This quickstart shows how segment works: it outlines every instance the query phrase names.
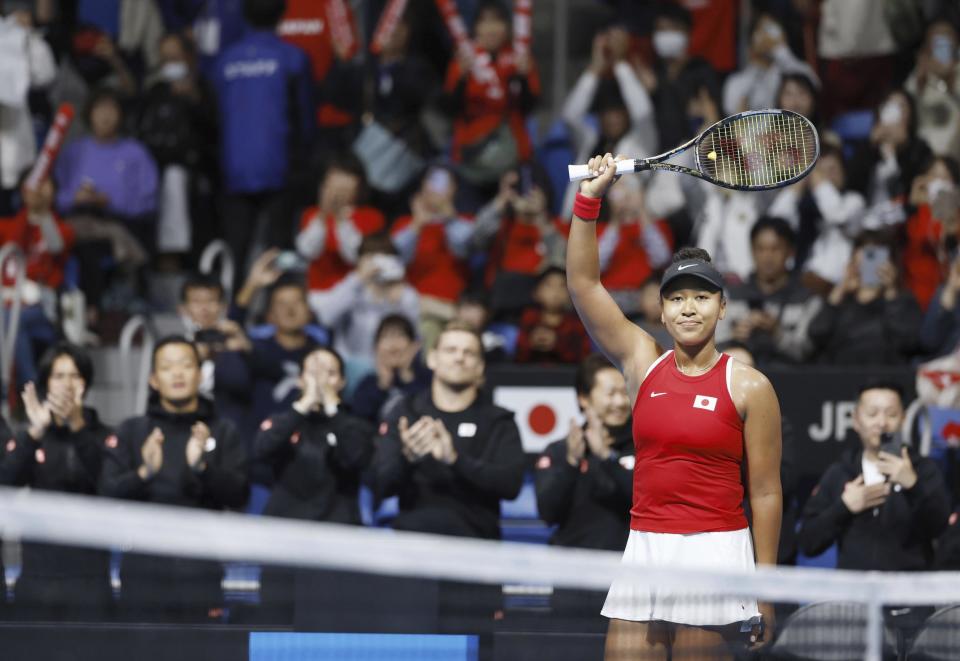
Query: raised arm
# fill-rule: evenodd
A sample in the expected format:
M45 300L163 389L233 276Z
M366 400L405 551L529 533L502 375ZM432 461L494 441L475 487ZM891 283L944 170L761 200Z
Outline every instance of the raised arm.
M592 199L596 205L613 182L615 170L613 157L609 153L604 156L596 156L589 160L590 171L599 173L597 177L582 181L578 198L585 197L586 207L576 203L568 240L566 261L567 281L572 300L580 318L590 335L607 357L625 374L644 374L647 368L657 357L656 344L652 337L627 319L601 282L595 218L585 219L577 215L578 210L585 215L592 215L587 210Z

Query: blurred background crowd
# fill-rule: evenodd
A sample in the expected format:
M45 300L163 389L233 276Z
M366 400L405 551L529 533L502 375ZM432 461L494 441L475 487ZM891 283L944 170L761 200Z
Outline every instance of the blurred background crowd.
M681 245L705 247L728 282L728 308L717 339L767 367L913 365L955 355L960 341L960 52L960 6L948 0L707 0L523 2L430 0L1 0L0 37L0 237L25 255L25 279L4 268L5 321L18 324L9 382L4 384L15 427L29 428L36 443L50 428L84 428L82 398L93 382L87 350L114 346L127 318L142 313L193 344L160 344L153 357L151 413L162 416L167 403L201 395L235 431L183 428L187 466L205 476L203 442L237 436L238 453L182 498L138 490L162 470L151 425L125 423L118 437L102 431L108 454L89 463L90 481L76 490L210 507L244 507L247 483L325 490L291 472L295 420L277 421L292 410L326 414L312 434L326 434L342 403L353 412L340 434L355 434L363 448L335 460L339 493L355 497L359 471L373 461L385 493L406 493L392 470L427 453L468 483L462 498L485 511L516 495L525 469L515 430L488 411L478 420L447 420L446 432L497 439L495 451L479 446L467 469L440 427L413 422L451 409L438 402L465 382L479 390L484 364L580 365L581 409L596 406L609 432L568 437L538 468L629 450L621 400L588 402L597 383L612 377L588 358L593 348L570 304L562 265L574 190L565 167L601 152L647 157L681 144L725 115L777 106L807 115L820 129L821 159L808 177L784 190L738 193L666 172L622 178L606 197L597 227L603 282L629 317L669 347L659 312L659 275ZM33 187L24 183L56 111L66 101L77 114L50 175ZM428 511L412 529L496 537L496 520L432 518ZM372 460L368 443L383 420L404 450ZM359 522L354 505L342 517L298 509L273 491L278 514ZM161 378L193 355L200 370L196 389ZM232 268L201 269L201 257L212 243ZM563 68L551 53L560 11L565 21ZM59 363L83 385L53 387ZM399 410L409 412L411 429L394 426ZM926 540L945 526L946 503ZM483 469L486 461L511 467L495 475ZM562 498L545 505L553 513L572 505Z

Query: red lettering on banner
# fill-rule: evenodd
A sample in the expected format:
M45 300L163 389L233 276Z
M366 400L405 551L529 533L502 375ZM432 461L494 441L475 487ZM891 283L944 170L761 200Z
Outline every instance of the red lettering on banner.
M390 2L383 11L375 31L373 39L371 40L370 51L375 54L379 54L396 29L399 23L407 4L407 0L390 0Z

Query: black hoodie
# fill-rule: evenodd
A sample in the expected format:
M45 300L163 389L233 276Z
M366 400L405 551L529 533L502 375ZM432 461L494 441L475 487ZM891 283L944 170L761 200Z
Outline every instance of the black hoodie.
M3 465L6 483L16 486L28 486L34 489L92 495L97 494L97 482L101 469L103 444L112 431L101 423L95 410L91 408L83 408L85 426L75 433L69 427L51 424L39 440L34 440L25 430L6 443ZM108 553L103 550L67 547L56 545L25 543L23 550L23 563L21 576L72 577L79 576L100 577L108 581Z
M353 415L341 408L331 417L322 412L312 412L305 416L291 408L288 412L276 414L262 423L254 443L257 460L270 466L275 474L273 491L264 511L265 515L350 524L361 524L358 500L360 473L372 458L374 427L369 422Z
M191 413L172 413L165 410L155 398L151 400L146 415L128 419L119 426L115 435L107 438L100 490L106 496L165 504L213 509L240 508L245 504L248 493L247 464L246 450L231 421L215 416L212 403L201 397L197 410ZM163 463L159 472L145 482L136 471L142 463L141 447L156 426L163 432ZM187 466L185 452L193 424L199 421L205 423L211 432L203 457L207 469L198 474Z
M513 500L518 495L522 486L525 461L521 440L512 412L490 403L480 396L466 409L456 412L441 411L433 404L431 392L427 390L404 399L387 421L383 422L376 442L371 474L375 493L382 498L399 494L400 512L393 524L396 529L461 536L495 539L500 537L499 519L501 499ZM458 458L451 466L428 455L410 463L404 456L397 426L400 417L405 417L412 426L422 415L440 419L450 433Z
M609 430L614 439L608 459L601 459L587 449L584 459L576 466L571 466L566 459L567 449L566 438L550 443L537 461L535 475L537 502L540 516L546 523L560 526L549 541L554 545L622 551L626 544L630 526L630 512L632 500L634 453L631 423Z
M799 536L800 549L808 556L818 555L835 542L839 543L838 569L898 571L926 570L930 568L933 556L932 542L946 527L949 514L949 496L941 474L935 463L910 451L910 458L918 477L917 483L910 490L894 485L882 507L870 509L855 515L848 510L841 498L845 484L862 474L862 449L850 449L838 461L829 466L805 506Z

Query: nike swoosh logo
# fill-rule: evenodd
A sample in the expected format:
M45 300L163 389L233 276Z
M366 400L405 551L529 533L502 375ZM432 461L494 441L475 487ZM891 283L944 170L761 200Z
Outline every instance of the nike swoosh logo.
M696 266L696 264L686 264L688 265L684 265L678 266L677 270L680 271L690 267Z
M652 392L650 396L652 398L653 398L668 394L667 392Z

